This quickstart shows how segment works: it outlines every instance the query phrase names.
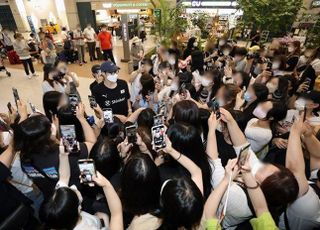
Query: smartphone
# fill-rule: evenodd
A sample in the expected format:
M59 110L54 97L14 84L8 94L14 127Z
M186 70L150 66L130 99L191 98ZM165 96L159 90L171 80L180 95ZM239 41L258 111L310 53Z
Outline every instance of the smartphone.
M20 99L17 89L13 87L12 90L14 98L16 104L17 106L17 101L20 100Z
M67 147L67 151L72 152L77 152L78 150L78 143L76 139L76 136L75 125L60 125L60 132L63 139L64 140L66 141L68 145L65 147Z
M305 105L304 107L304 111L303 122L307 121L306 120L307 107Z
M238 158L238 164L239 166L243 166L245 164L247 156L248 156L249 152L249 150L250 144L246 146L242 148L241 148Z
M160 114L164 117L166 118L167 116L168 111L167 113L167 107L165 102L161 101L163 102L160 102L158 112L158 114Z
M220 110L220 106L217 100L215 98L212 100L211 107L212 111L216 114L216 119L219 119L221 116Z
M152 127L151 131L152 135L153 145L155 150L158 151L166 147L165 136L165 127L162 123L161 125L159 125Z
M12 106L10 102L8 102L7 105L8 111L9 109L10 114L12 114Z
M82 160L78 160L78 163L80 171L80 182L84 184L88 184L90 186L94 186L93 177L94 176L96 176L96 170L94 162L92 159L80 159Z
M128 139L128 143L136 143L137 139L136 132L137 134L137 129L135 125L130 126L126 127L126 135Z
M103 113L104 115L104 119L105 123L112 123L114 122L112 109L110 108L106 108L108 109L104 109Z
M69 94L68 96L70 108L71 108L71 111L75 113L76 111L76 107L78 106L79 102L79 100L78 95L74 94Z
M31 109L32 113L36 113L37 111L36 112L36 108L30 101L28 102Z
M6 123L0 119L0 132L10 132L11 130L10 126Z
M88 95L89 103L90 103L90 107L93 108L97 107L97 103L94 96L92 96Z
M163 124L163 120L164 116L161 114L159 114L153 117L154 121L154 126L160 125Z
M312 80L310 78L306 78L305 81L306 84L310 86L310 84Z
M266 70L269 71L273 70L272 69L272 62L267 62L267 66Z

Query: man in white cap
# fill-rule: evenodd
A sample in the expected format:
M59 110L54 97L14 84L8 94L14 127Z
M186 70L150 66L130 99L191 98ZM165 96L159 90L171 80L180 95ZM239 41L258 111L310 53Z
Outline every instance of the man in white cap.
M133 63L133 69L134 71L138 69L139 67L139 62L143 59L144 55L144 49L141 43L141 41L138 37L134 37L132 40L131 51L131 55Z

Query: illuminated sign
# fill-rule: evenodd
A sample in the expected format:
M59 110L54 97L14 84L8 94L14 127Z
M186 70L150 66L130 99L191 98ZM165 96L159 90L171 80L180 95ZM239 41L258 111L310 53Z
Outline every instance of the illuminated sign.
M193 8L234 8L239 4L234 0L225 1L209 0L184 0L183 2L182 0L182 5Z
M320 7L320 0L313 0L311 4L311 8L316 8Z
M104 3L101 5L105 8L117 8L115 9L122 8L152 8L152 6L150 2L114 2L110 3Z

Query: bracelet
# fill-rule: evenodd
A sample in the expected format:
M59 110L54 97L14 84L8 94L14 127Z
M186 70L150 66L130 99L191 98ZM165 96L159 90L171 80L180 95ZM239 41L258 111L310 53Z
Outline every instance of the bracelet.
M260 185L257 181L256 184L257 182L256 186L250 187L246 185L246 188L249 189L257 189Z
M179 156L176 160L177 162L181 157L182 155L181 152Z

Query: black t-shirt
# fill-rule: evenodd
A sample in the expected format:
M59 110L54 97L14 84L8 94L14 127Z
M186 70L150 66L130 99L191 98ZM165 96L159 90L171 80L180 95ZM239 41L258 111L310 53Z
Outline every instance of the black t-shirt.
M93 93L93 88L99 84L97 83L99 82L95 81L91 83L89 87L91 92L92 95Z
M18 208L21 203L23 203L28 206L30 206L31 202L31 201L12 185L8 182L9 177L10 178L11 174L10 170L1 162L0 163L0 224L3 221Z
M99 83L98 85L93 88L93 95L95 98L97 102L102 109L111 108L113 112L113 114L118 114L127 116L128 114L128 101L130 97L129 91L127 83L124 80L118 79L117 82L117 86L113 89L107 88L104 83L104 82Z
M299 60L299 56L295 55L288 57L287 62L288 68L287 66L286 71L293 71L295 68Z
M231 145L226 142L222 133L218 131L216 131L217 146L219 155L219 157L221 160L223 166L226 166L229 159L233 159L237 157L236 153L233 147L233 145Z
M59 176L59 147L57 144L51 151L47 151L47 153L41 153L31 155L30 163L23 160L21 161L21 165L24 172L28 175L44 194L44 198L46 199L50 198L54 191L56 183L58 182ZM69 153L69 160L71 173L69 183L70 186L75 184L79 189L80 185L80 181L79 178L80 172L78 164L78 159L84 159L88 158L88 151L87 147L84 143L80 143L80 151L76 153Z

